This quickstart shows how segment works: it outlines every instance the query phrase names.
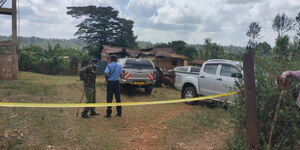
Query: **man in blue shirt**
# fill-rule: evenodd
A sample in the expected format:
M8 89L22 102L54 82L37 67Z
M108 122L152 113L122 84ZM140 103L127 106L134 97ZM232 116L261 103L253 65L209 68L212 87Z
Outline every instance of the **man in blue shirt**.
M121 103L120 90L119 78L121 77L122 73L122 67L117 62L117 56L113 55L111 56L110 57L111 63L107 65L107 66L104 72L107 82L107 103L112 103L113 95L114 94L115 94L115 98L117 103ZM111 116L112 111L112 107L107 107L105 118L110 118ZM121 117L122 115L122 108L121 106L117 106L117 116Z

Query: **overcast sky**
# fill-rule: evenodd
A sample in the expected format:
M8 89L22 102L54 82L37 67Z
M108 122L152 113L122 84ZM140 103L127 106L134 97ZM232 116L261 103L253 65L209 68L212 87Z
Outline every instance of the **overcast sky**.
M73 38L77 29L75 26L81 21L66 14L66 6L84 6L88 5L105 6L111 6L120 12L120 16L134 21L134 34L138 36L138 40L156 42L167 42L175 40L183 40L190 44L203 43L205 38L212 38L213 42L219 43L223 45L231 45L245 46L247 42L247 38L245 34L251 21L258 21L262 27L262 33L263 37L260 41L266 41L274 46L274 40L277 34L272 30L272 21L276 14L285 12L288 16L294 18L300 11L300 0L19 0L19 9L20 19L19 34L22 36L36 36L46 38ZM11 23L8 16L0 15L0 35L9 35ZM5 6L9 7L12 0L8 0ZM296 33L290 32L291 37Z

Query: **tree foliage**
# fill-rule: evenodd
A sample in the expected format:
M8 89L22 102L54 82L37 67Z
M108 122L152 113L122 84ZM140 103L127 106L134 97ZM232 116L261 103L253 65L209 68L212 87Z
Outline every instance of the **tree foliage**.
M277 38L275 42L276 45L275 46L273 50L274 53L282 60L282 59L287 60L291 53L290 54L289 43L289 37L287 35L280 37L281 36L277 37Z
M193 46L186 46L183 50L183 55L187 56L189 59L192 59L195 54L197 53L197 49Z
M210 38L207 38L206 40L205 38L205 42L203 46L199 51L199 55L200 59L206 60L209 59L215 59L222 58L224 54L224 48L221 46L215 43L212 43L212 40Z
M20 70L24 71L28 71L46 74L76 74L77 68L78 63L82 62L85 59L89 59L84 52L71 48L63 48L58 44L57 43L54 47L49 44L47 49L44 49L38 46L33 45L29 45L31 46L25 48L19 49L19 66Z
M169 47L171 47L174 51L178 53L186 56L190 59L192 59L195 54L197 53L197 49L193 46L189 45L185 42L181 40L177 40L179 41L172 41L168 43Z
M275 18L274 17L272 28L273 26L274 31L276 31L277 32L279 37L284 35L287 32L293 29L293 19L288 17L285 13L280 14L278 13Z
M283 70L292 70L299 69L300 62L289 63L286 65L282 64L282 62L275 60L273 55L264 56L260 56L256 55L255 68L256 87L257 109L258 137L258 149L266 149L268 145L267 145L270 135L271 125L274 120L275 111L277 111L278 116L274 128L271 145L269 145L271 149L287 149L292 150L296 149L297 142L300 138L300 130L299 126L300 114L299 109L296 104L296 96L298 92L295 88L296 86L293 82L292 86L281 96L282 100L279 104L279 99L282 88L277 86L275 82L277 75L281 74ZM233 106L231 110L232 114L235 119L235 133L228 143L229 149L238 150L244 149L248 149L246 138L246 125L245 98L243 92L239 92L239 93L236 99L236 105ZM236 90L240 91L244 91L243 78L236 87ZM280 107L276 110L278 102Z
M68 10L67 13L69 15L76 18L80 18L84 17L85 19L79 24L75 27L78 27L78 31L74 34L80 39L86 41L87 45L87 49L89 50L89 54L95 57L100 57L100 52L103 45L110 45L122 47L127 47L131 48L137 46L136 41L136 36L134 36L132 28L134 23L133 21L118 17L119 12L111 7L106 7L98 6L100 7L92 6L86 6L82 7L67 7Z
M289 37L283 34L289 30L279 27L277 31L279 35L276 40L276 45L270 53L270 46L264 42L256 45L254 40L252 34L246 34L249 38L248 49L251 45L255 46L252 48L256 50L255 61L256 99L257 97L257 114L258 136L258 142L257 149L291 149L289 150L297 149L297 142L299 142L300 136L300 126L299 128L300 120L300 114L299 109L296 104L296 98L299 92L299 89L295 82L291 81L290 88L284 89L276 84L276 77L286 70L299 70L300 61L293 51L291 47L298 49L296 45L289 43ZM242 78L236 85L236 91L239 91L235 100L235 104L231 109L232 114L235 119L235 127L236 131L232 137L228 142L228 148L230 149L237 150L248 149L249 146L247 142L246 127L245 97L243 92L245 89ZM271 127L275 127L272 133L272 139L270 145L269 143L271 132ZM276 112L277 114L277 120L273 119ZM251 25L250 26L248 32L251 31ZM252 32L257 35L258 32ZM252 31L258 31L257 29Z
M295 27L297 34L298 37L300 37L300 11L297 16L295 18Z
M249 39L248 44L246 49L252 51L250 52L254 52L254 50L255 50L259 40L260 40L261 36L260 34L261 28L261 27L258 22L252 22L249 26L249 28L247 32L246 31L246 35L247 35Z
M256 48L256 54L261 55L259 56L264 56L271 53L272 52L272 48L271 45L266 42L262 42L258 43L258 44Z
M167 44L172 48L174 49L172 50L176 50L174 51L180 54L184 54L184 49L187 45L187 43L181 40L177 40L179 41L172 41Z

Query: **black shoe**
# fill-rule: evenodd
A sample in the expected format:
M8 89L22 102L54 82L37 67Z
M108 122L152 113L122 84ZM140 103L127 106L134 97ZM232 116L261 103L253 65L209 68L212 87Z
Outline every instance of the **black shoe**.
M111 118L111 115L106 115L103 117L107 118Z
M90 116L94 116L99 115L101 114L95 112L91 112L90 115Z
M81 117L84 118L88 118L90 117L86 114L81 114Z
M115 116L121 117L123 115L121 113L117 113L117 115Z

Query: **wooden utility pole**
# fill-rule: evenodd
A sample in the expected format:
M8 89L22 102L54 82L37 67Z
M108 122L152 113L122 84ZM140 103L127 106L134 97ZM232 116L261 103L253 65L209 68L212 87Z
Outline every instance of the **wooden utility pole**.
M17 42L17 17L16 0L12 0L12 8L0 8L0 15L8 15L12 16L12 35L11 40L7 41L0 41L0 47L3 47L7 49L7 53L3 54L0 54L0 80L14 80L18 78L18 61Z
M257 126L257 116L256 97L255 77L254 70L254 55L252 51L245 53L243 57L244 77L245 90L244 92L246 100L246 120L247 136L249 145L251 150L256 150L257 148L257 133L258 135Z

